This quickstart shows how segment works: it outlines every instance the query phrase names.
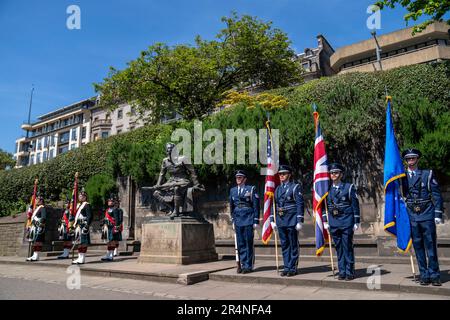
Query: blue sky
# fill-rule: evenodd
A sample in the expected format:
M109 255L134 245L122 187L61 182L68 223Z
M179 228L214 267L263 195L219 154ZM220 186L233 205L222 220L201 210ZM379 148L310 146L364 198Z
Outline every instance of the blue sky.
M169 44L192 43L196 34L210 40L224 26L219 19L234 10L240 14L248 14L272 21L274 25L287 33L295 50L301 52L308 47L317 47L317 34L323 34L335 49L371 37L366 25L367 15L366 9L374 0L169 0L162 1L150 0L73 0L69 1L63 0L0 0L0 115L1 119L0 134L0 148L13 153L16 139L25 134L19 127L27 119L31 85L35 86L32 111L32 119L53 110L94 95L93 82L99 82L107 75L109 67L124 68L127 62L137 57L139 52L155 42L164 42ZM403 16L406 10L400 8L383 11L379 35L405 27ZM70 30L66 28L67 7L74 4L81 8L81 30Z

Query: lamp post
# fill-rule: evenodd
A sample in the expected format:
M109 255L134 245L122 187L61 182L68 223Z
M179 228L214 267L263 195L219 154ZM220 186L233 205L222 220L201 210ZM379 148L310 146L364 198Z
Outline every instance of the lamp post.
M379 44L378 40L376 36L376 32L374 29L371 33L375 41L376 46L376 50L377 62L378 62L380 71L384 70L382 69L381 54L382 50Z

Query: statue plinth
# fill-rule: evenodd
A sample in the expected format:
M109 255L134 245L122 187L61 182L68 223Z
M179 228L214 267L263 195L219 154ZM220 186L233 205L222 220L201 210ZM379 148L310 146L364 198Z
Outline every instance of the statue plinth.
M218 255L215 249L215 242L213 225L205 220L181 216L173 219L173 220L166 217L149 217L144 220L142 227L142 239L140 255L137 261L142 263L149 262L180 264L189 264L214 261L218 261Z

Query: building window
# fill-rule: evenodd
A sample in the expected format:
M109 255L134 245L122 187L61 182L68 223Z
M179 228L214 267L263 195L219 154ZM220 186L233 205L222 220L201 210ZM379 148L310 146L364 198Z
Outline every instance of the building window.
M58 154L62 154L68 151L68 146L62 146L64 147L60 147L58 151Z
M102 139L108 138L109 134L108 132L102 132Z
M119 134L123 131L120 129L119 129L117 130L117 134Z
M39 164L41 161L41 153L40 152L36 154L36 164Z
M72 131L72 140L77 140L77 128L73 128L71 131Z
M43 154L43 160L42 158L43 162L47 160L47 151L44 151Z
M82 128L81 139L85 139L86 137L86 127L84 127Z
M61 133L59 137L59 142L62 143L67 143L69 140L70 136L70 132L68 131Z
M123 111L121 108L119 111L118 109L118 113L117 117L118 119L122 119L123 117Z
M48 138L50 137L44 137L43 140L43 148L47 148L48 146Z
M72 145L71 143L70 150L72 150L77 148L77 146L74 142Z
M29 164L31 165L35 164L34 163L35 156L33 154L30 158L30 160Z
M40 150L42 148L42 144L41 139L38 139L37 142L37 150Z

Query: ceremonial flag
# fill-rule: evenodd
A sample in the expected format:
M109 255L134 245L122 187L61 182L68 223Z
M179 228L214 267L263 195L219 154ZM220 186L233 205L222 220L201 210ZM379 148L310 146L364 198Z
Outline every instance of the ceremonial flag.
M31 203L28 209L27 214L27 225L25 226L30 227L31 225L31 218L34 211L36 207L36 199L37 191L38 179L35 179L34 184L33 194L31 198Z
M78 193L78 172L76 172L75 176L74 189L73 187L72 200L71 215L74 216L76 215L77 211Z
M321 255L326 245L328 238L327 230L324 229L323 224L323 219L322 204L328 194L330 176L329 178L328 164L324 141L321 130L319 119L319 114L316 110L317 108L315 104L313 106L314 110L315 136L314 159L314 166L313 189L312 197L313 201L313 213L315 220L315 230L316 252L317 257Z
M401 189L400 178L405 177L405 172L394 131L391 116L391 99L389 96L387 99L386 124L386 140L385 149L384 172L385 209L384 224L384 230L389 233L397 237L397 246L400 252L407 253L412 243L409 217L407 211L406 205L401 195Z
M270 221L271 209L273 205L274 198L274 194L276 187L280 184L278 174L274 173L275 167L274 160L272 154L273 150L272 149L272 135L270 127L270 122L268 121L266 122L267 134L267 174L265 179L264 202L264 209L262 235L262 243L267 244L271 237L273 230Z

